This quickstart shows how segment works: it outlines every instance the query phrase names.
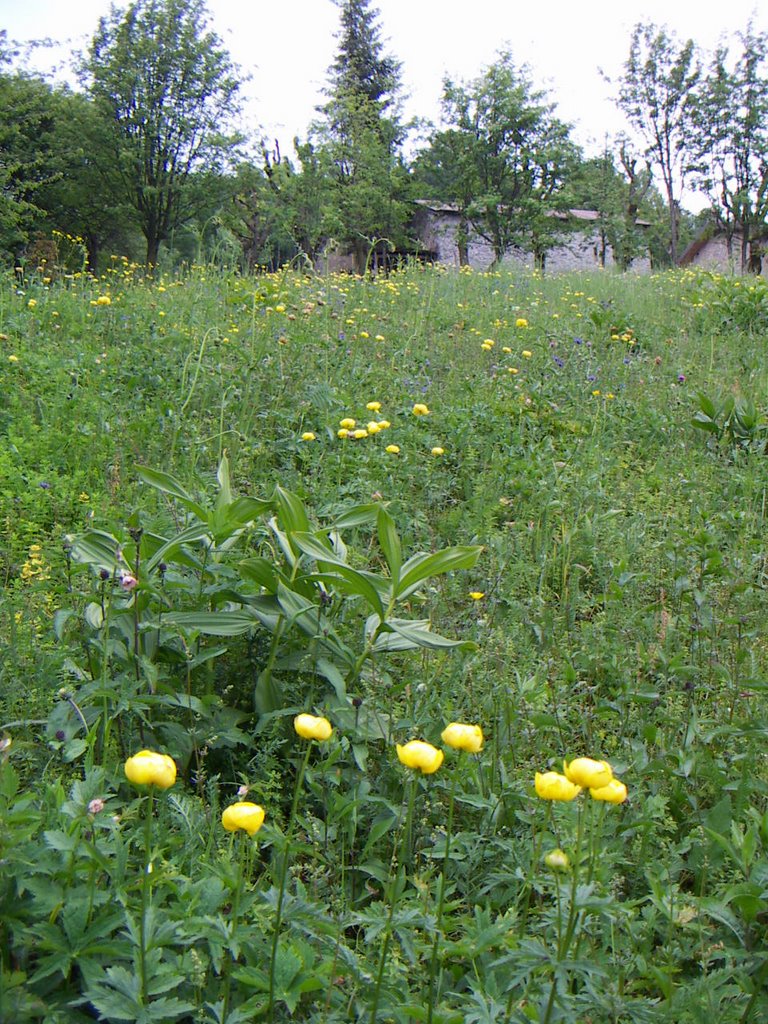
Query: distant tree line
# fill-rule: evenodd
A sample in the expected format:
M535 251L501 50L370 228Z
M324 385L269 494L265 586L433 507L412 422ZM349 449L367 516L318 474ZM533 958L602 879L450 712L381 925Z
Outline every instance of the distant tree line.
M92 268L99 268L111 253L127 254L154 266L165 260L240 262L243 266L277 266L295 258L315 261L330 245L342 248L362 271L377 244L405 254L418 246L410 227L414 199L429 199L452 205L459 217L458 250L465 262L471 234L487 240L498 261L514 245L542 264L564 229L556 213L576 207L596 210L601 254L612 251L620 267L629 267L649 238L655 264L675 263L697 224L680 206L683 187L697 189L709 199L711 223L722 230L742 270L760 270L768 213L768 36L751 25L706 58L691 39L682 43L661 27L636 25L615 96L632 132L605 142L603 154L585 158L547 94L506 49L471 81L443 80L441 125L431 126L414 156L406 157L406 143L415 126L403 121L400 62L384 49L377 10L370 0L339 0L338 46L318 115L288 156L276 141L247 139L238 129L240 75L219 38L210 29L205 0L137 0L101 19L78 67L80 90L57 86L20 69L8 38L0 32L0 246L5 261L20 260L54 231L81 239ZM641 239L638 220L651 226Z

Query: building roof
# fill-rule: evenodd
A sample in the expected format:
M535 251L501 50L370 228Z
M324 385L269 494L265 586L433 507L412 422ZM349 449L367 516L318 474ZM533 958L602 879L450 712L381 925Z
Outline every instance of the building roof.
M598 222L601 216L600 212L595 210L571 208L566 211L549 210L549 216L564 220L571 219L588 222ZM425 199L417 199L412 202L435 213L460 214L459 205L440 201ZM640 227L650 227L651 222L636 217L635 224Z

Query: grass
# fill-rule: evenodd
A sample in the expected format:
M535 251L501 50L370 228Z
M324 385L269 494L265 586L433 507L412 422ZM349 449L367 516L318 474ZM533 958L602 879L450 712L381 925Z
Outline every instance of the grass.
M680 271L660 276L484 274L414 267L383 279L305 277L292 271L250 278L201 267L173 279L149 280L117 258L101 279L29 268L0 287L2 590L0 614L2 941L1 1017L49 1022L302 1020L307 1021L757 1021L765 1017L768 827L766 809L765 470L768 292L763 282ZM533 777L583 755L607 761L629 789L626 803L539 800ZM451 750L433 775L400 764L394 747L416 737L437 746L449 721L480 724L486 740L478 755ZM122 762L143 747L171 754L179 770L175 786L157 792L128 784ZM219 812L238 798L258 802L267 818L255 836L222 830ZM299 711L327 717L334 729L328 742L303 741L290 726ZM343 419L390 424L358 439L337 436Z

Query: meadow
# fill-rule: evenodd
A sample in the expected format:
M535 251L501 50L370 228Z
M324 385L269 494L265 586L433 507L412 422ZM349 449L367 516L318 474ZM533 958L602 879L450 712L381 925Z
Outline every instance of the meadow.
M21 267L0 281L2 592L0 599L0 1017L1 1021L243 1024L248 1021L611 1024L622 1022L757 1022L768 1019L768 717L766 494L768 288L762 280L680 271L645 277L456 271L416 266L376 279L284 272L247 277L211 266L153 278L116 256L102 277L46 265Z

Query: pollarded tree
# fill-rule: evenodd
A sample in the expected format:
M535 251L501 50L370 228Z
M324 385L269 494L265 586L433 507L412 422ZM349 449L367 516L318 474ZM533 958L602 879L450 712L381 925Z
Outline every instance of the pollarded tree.
M755 31L751 24L739 36L743 52L732 62L727 47L719 47L696 95L693 106L695 131L694 180L696 187L707 195L720 224L724 228L729 249L738 235L741 271L761 272L764 254L762 250L768 217L768 34Z
M232 61L216 35L207 28L207 13L204 0L136 0L123 12L113 8L110 15L101 19L82 68L90 93L105 118L106 143L111 145L125 195L133 208L147 245L147 265L157 264L159 247L178 225L191 219L208 197L199 189L200 174L222 170L233 156L238 140L234 133L224 134L235 110L239 84Z
M700 76L700 69L693 40L680 44L665 30L650 24L637 24L633 30L629 53L619 85L618 105L644 141L646 155L660 173L669 211L669 255L673 265L677 262L679 243L679 216L680 198L686 168L689 161L689 133L691 96Z
M543 265L546 254L562 233L562 224L553 214L569 207L566 180L578 157L578 149L569 138L569 126L554 116L554 108L543 91L534 88L527 67L517 68L510 53L504 51L479 77L467 84L445 80L442 104L445 129L434 134L430 146L434 159L427 152L421 160L442 193L440 198L455 202L464 221L491 244L498 263L512 246L532 252L537 263Z

